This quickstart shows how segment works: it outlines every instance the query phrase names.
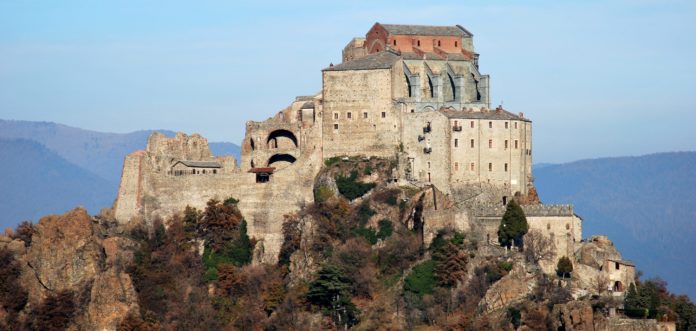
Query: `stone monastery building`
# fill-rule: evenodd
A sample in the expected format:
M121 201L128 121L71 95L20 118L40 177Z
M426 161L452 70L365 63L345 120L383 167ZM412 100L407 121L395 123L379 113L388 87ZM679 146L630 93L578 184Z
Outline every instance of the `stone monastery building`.
M496 230L506 202L513 196L527 196L532 190L532 122L521 113L515 114L490 105L490 77L479 72L479 55L475 52L472 33L461 26L434 26L375 24L363 37L353 38L343 50L343 62L322 69L322 91L316 95L301 96L274 117L262 122L247 122L240 160L212 155L204 138L195 134L191 136L180 134L171 139L157 132L151 136L146 150L130 154L125 160L120 188L114 208L116 218L123 223L135 218L165 217L182 210L188 205L202 209L210 198L240 197L239 207L249 223L249 233L261 241L256 250L262 261L275 261L282 242L283 216L312 201L314 180L326 159L334 157L382 157L396 160L393 175L394 185L430 186L460 202L472 196L487 197L477 208L456 208L431 212L431 226L434 230L438 224L453 224L461 228L471 228L475 222L486 232L488 242L496 241ZM531 227L551 233L561 255L573 255L573 243L581 241L581 220L573 212L572 206L538 206L526 207Z

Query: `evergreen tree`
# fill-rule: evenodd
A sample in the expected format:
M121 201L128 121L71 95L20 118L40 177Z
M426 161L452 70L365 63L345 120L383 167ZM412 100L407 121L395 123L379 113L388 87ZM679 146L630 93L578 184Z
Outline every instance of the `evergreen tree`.
M529 227L524 212L517 202L513 199L508 203L506 211L501 221L498 231L498 239L502 246L509 247L513 245L519 247L523 247L523 237L528 231Z
M247 222L244 220L242 220L239 230L239 237L232 242L232 246L229 254L232 261L235 265L239 266L248 264L252 261L253 246L249 237L247 233Z
M332 316L337 325L344 325L351 326L357 323L357 317L358 311L352 302L349 290L351 288L350 279L344 275L343 270L336 266L327 263L318 273L317 279L310 283L307 298L310 302L323 308L323 312Z

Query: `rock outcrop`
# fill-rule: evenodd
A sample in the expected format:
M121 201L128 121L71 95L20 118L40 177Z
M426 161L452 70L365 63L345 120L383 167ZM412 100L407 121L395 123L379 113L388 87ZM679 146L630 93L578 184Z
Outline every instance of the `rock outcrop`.
M47 296L63 291L70 291L78 301L78 310L74 320L75 328L90 330L115 330L125 316L130 312L138 309L137 297L129 275L125 271L125 267L132 262L132 250L135 244L130 239L115 237L103 239L103 227L87 214L86 210L78 208L63 215L55 215L42 218L36 226L31 245L23 252L24 242L17 240L10 242L7 246L16 253L16 257L24 266L21 279L29 294L28 309L39 305Z

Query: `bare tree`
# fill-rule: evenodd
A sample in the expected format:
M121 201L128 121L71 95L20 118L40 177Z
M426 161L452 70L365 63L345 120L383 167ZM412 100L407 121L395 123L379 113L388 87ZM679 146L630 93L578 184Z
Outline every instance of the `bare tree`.
M554 242L548 237L543 234L539 230L533 229L528 232L524 237L524 241L525 245L524 254L527 261L538 264L541 260L552 260L555 254L556 248Z
M608 290L608 287L610 282L606 275L602 273L600 273L593 279L592 284L592 286L598 295L600 295Z

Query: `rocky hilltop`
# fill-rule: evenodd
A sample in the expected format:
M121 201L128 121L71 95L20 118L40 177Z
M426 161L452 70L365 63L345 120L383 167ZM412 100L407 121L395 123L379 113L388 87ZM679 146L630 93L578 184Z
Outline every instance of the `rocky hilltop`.
M524 237L524 249L508 248L487 239L485 227L450 224L442 214L457 208L456 200L433 187L397 187L391 179L394 160L375 158L337 158L328 160L313 182L314 201L285 216L282 228L282 243L276 264L255 263L258 257L257 239L247 233L246 217L238 207L245 196L209 201L203 209L187 208L166 219L156 219L138 224L119 224L107 210L94 217L79 208L60 216L46 216L37 225L24 224L0 237L2 329L137 330L177 329L196 330L235 329L246 330L327 329L349 327L360 329L656 330L687 329L693 322L694 307L688 300L670 295L660 282L636 280L630 291L651 293L656 305L637 315L625 308L631 303L609 280L617 270L633 270L606 237L594 237L578 243L569 257L573 270L566 274L557 273L557 257L550 244L530 230ZM520 198L522 209L533 212L535 202ZM545 271L547 262L553 265L551 272Z

